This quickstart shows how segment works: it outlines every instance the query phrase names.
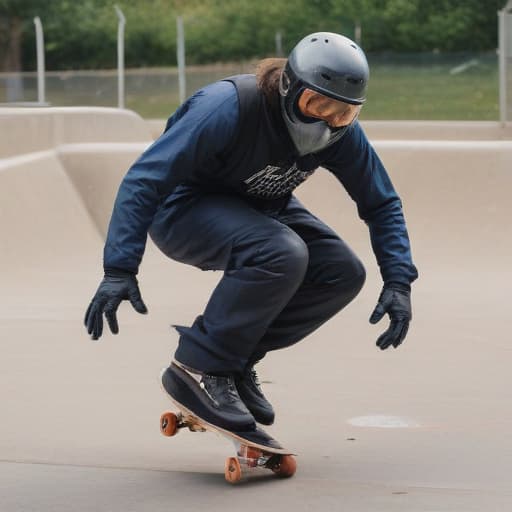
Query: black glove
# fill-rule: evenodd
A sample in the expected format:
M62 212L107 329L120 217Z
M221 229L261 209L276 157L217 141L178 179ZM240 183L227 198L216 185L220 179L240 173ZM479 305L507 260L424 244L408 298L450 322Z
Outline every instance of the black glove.
M118 270L106 270L105 275L86 312L84 323L89 334L94 341L101 337L103 330L103 313L104 313L111 331L113 334L117 334L119 330L116 314L119 304L124 300L129 300L136 311L143 314L147 313L147 309L142 299L135 274L129 272Z
M373 325L381 320L385 313L388 313L390 318L390 324L388 328L377 340L376 345L383 350L387 349L392 344L396 349L405 338L408 331L410 321L412 317L410 294L410 286L399 283L389 283L385 284L379 297L378 302L369 320Z

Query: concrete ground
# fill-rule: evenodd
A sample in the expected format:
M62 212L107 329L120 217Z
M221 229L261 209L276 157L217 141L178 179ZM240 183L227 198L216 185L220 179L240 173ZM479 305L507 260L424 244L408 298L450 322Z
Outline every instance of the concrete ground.
M270 433L298 453L298 471L293 479L281 480L260 473L233 488L224 482L224 458L233 454L230 444L212 434L180 433L176 439L159 435L159 413L172 407L158 387L158 371L169 362L178 339L169 324L188 324L201 311L220 276L168 261L149 243L139 280L150 315L139 316L126 305L121 306L119 336L105 335L99 343L90 341L82 325L83 313L100 280L103 239L117 185L129 165L152 139L145 123L131 113L109 109L0 109L0 125L5 136L0 142L0 340L2 351L0 362L0 510L4 512L113 511L222 510L232 506L250 511L264 507L303 510L400 511L509 511L512 507L512 446L510 301L512 248L511 237L512 142L506 136L467 141L461 125L452 140L378 138L373 141L403 199L415 260L421 276L413 288L414 319L407 339L400 349L380 352L373 343L385 326L368 324L381 284L366 230L345 192L327 172L320 170L298 190L299 198L348 242L365 262L369 280L359 297L348 308L297 346L271 355L260 365L263 384L279 415ZM467 131L473 134L487 127L470 125Z

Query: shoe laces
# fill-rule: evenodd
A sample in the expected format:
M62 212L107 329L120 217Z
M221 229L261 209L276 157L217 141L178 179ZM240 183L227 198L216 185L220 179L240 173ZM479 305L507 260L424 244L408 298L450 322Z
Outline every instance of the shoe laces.
M205 374L201 382L202 383L201 387L210 397L213 401L217 402L217 401L214 395L222 394L229 403L241 401L235 385L233 377L228 377ZM222 383L226 385L219 385Z
M258 375L253 366L248 372L251 379L255 385L258 389L258 390L262 391L261 386L260 380Z

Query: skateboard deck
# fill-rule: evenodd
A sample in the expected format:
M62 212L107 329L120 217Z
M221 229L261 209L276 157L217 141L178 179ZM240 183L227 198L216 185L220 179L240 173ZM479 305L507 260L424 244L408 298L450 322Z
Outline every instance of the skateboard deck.
M169 437L176 435L181 429L186 428L193 432L204 432L208 431L218 434L234 443L236 451L236 456L226 458L224 473L226 481L233 484L239 481L257 468L264 468L270 470L279 477L292 477L296 470L296 461L293 453L284 448L264 430L258 427L254 431L238 432L226 430L204 421L180 404L173 400L178 412L164 412L160 419L160 429L162 434Z

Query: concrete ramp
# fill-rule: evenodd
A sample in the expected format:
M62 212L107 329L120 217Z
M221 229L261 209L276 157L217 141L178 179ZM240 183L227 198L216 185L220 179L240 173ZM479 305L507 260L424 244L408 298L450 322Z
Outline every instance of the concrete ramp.
M395 141L377 143L378 150L393 173L393 178L403 194L409 220L412 224L415 247L420 257L437 265L455 268L459 270L471 268L479 273L489 271L506 271L512 258L512 245L509 239L511 229L508 223L512 213L512 202L508 199L512 185L512 141L464 141L446 142L412 141L405 144Z
M137 114L131 111L111 108L91 107L63 107L59 108L0 108L0 126L2 126L2 136L0 140L0 158L54 148L64 144L96 142L139 142L149 140L150 134L148 127Z
M511 232L508 223L512 213L512 205L509 196L512 185L512 141L449 141L412 141L376 140L374 145L389 171L403 200L407 221L410 228L415 258L423 269L428 266L459 270L471 268L479 272L506 270L512 255L512 245L509 239ZM314 177L316 186L302 186L299 194L323 218L328 218L338 229L340 233L347 233L357 243L367 244L367 230L357 220L352 225L354 206L350 199L341 198L336 180L326 173L317 173Z
M117 187L127 168L152 140L148 125L134 113L112 109L0 109L0 212L0 336L2 351L0 362L0 462L0 508L7 511L44 510L154 510L241 507L247 510L259 510L263 488L275 507L298 510L337 510L342 502L354 511L511 510L512 443L510 310L512 245L511 238L512 143L504 132L479 139L425 140L423 126L408 126L409 138L394 138L402 128L391 125L373 141L403 199L420 280L413 287L414 318L408 338L402 348L381 353L373 343L386 326L367 324L381 286L366 227L358 218L354 205L333 177L321 169L297 191L309 208L332 226L360 254L369 272L366 287L352 305L296 347L270 355L260 366L265 390L277 409L277 421L270 431L299 454L297 476L288 482L263 479L235 490L226 488L222 476L224 456L231 455L231 447L213 436L183 433L176 439L164 439L158 432L159 413L171 406L157 384L160 368L168 364L178 340L170 323L188 324L201 312L220 274L200 271L165 259L150 243L138 278L150 315L137 315L126 303L119 309L120 333L116 338L107 332L99 343L89 340L82 324L84 311L100 280L103 240ZM470 124L467 131L489 134L487 126ZM451 128L439 122L439 132Z
M5 160L0 160L0 214L2 235L1 244L1 262L4 275L3 281L16 271L30 272L35 269L40 273L43 269L67 262L83 263L87 254L90 258L91 248L100 244L100 237L83 206L79 195L71 184L56 152L48 150L15 157Z
M58 155L76 191L80 196L86 211L103 237L105 238L112 209L118 187L128 168L144 150L149 143L105 143L71 144L61 146L58 150Z

